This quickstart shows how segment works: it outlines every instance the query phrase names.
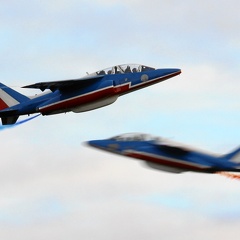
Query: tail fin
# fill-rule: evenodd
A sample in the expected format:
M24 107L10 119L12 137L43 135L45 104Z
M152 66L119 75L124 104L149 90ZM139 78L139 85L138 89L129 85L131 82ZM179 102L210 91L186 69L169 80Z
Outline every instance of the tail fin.
M22 94L8 87L1 83L0 84L0 110L2 110L9 107L13 106L25 101L29 100L29 98Z
M238 148L231 152L225 155L224 157L228 159L229 161L237 163L240 163L240 147L238 147Z
M14 124L17 120L19 116L17 115L16 114L16 110L7 110L10 106L11 107L19 104L28 100L29 100L29 98L22 94L8 87L1 83L0 84L0 116L2 120L2 124L4 125L9 124ZM1 111L5 109L7 111Z

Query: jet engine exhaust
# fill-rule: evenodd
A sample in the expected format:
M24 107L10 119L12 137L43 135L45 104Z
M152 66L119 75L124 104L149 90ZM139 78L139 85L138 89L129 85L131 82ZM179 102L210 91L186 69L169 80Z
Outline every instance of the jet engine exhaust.
M228 178L239 180L240 180L240 175L239 174L235 174L227 172L217 172L217 174L219 174Z

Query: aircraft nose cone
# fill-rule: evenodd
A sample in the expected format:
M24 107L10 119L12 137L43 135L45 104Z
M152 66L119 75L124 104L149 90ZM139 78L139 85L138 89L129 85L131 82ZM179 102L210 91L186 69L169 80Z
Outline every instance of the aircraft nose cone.
M162 69L163 74L166 75L170 74L173 75L177 75L181 73L181 69L175 68L169 68L165 69Z
M99 144L98 145L99 140L92 140L88 141L85 143L91 146L98 146Z
M101 140L92 140L88 141L85 143L93 147L97 148L101 148L101 149L106 147L106 145L105 141Z
M171 78L180 74L181 74L181 69L177 68L164 68L162 69L157 69L156 73L157 75L158 76L166 78Z

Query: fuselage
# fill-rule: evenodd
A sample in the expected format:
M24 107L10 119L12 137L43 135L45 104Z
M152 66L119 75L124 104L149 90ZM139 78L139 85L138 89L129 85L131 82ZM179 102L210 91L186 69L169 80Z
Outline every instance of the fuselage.
M143 65L141 70L133 71L133 67L129 72L123 70L123 65L119 65L117 68L122 71L113 70L107 73L107 70L103 71L103 70L90 75L90 78L98 77L97 81L90 81L78 87L69 87L53 90L48 93L10 107L8 110L12 111L16 115L20 115L36 113L40 113L43 115L49 115L71 111L76 112L82 112L91 110L108 105L116 101L119 96L126 94L162 81L175 76L181 73L181 69L157 69L149 68L143 69ZM115 65L112 69L116 68Z
M190 171L210 173L221 171L239 171L239 164L230 161L222 156L214 154L210 154L200 150L196 150L189 148L177 146L168 145L158 139L142 139L144 135L128 136L125 135L112 138L109 139L89 141L88 144L96 148L121 155L142 160L146 162L148 166L161 170L177 173L181 172Z

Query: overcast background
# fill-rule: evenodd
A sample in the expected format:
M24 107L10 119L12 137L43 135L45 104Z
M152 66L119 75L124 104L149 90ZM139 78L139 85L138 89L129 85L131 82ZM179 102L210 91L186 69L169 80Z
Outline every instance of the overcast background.
M1 149L0 166L0 238L5 240L48 239L60 240L71 239L106 240L139 239L229 239L238 237L240 233L240 182L215 174L204 174L194 173L174 174L148 169L139 161L102 152L83 145L83 141L105 138L128 132L142 132L164 137L223 154L240 145L239 113L240 38L239 0L207 0L198 1L156 0L149 1L137 0L97 0L93 1L59 0L26 1L22 0L0 1L0 81L26 94L34 94L35 90L22 91L19 87L37 82L78 78L84 75L116 64L129 63L140 63L158 68L173 67L182 69L182 74L166 81L122 97L110 106L89 112L76 114L72 113L36 118L24 124L11 128L0 128Z

